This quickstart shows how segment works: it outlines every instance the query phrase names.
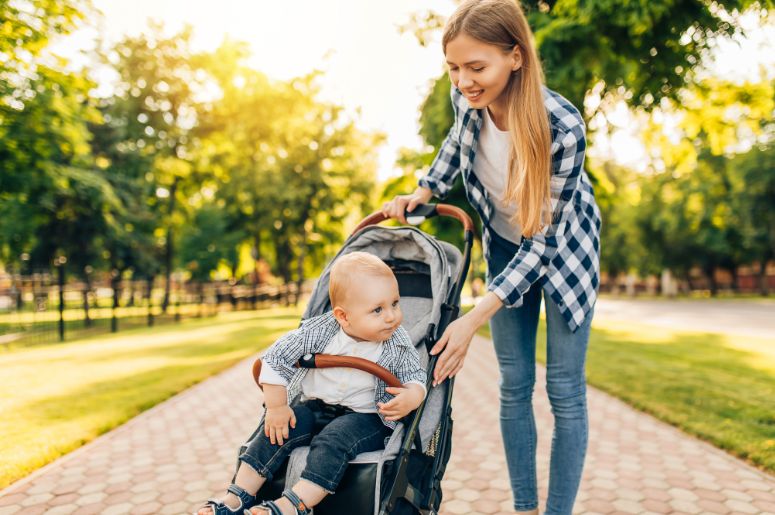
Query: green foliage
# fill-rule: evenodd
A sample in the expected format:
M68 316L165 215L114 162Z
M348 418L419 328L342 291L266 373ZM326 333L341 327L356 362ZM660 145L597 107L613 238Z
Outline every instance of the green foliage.
M714 271L720 267L735 272L740 265L766 262L773 258L773 225L774 207L770 142L773 132L771 114L775 108L773 86L770 82L736 84L710 77L677 93L678 101L663 100L651 115L642 137L655 167L646 174L639 175L608 162L587 164L596 179L596 194L603 216L601 266L612 278L631 271L643 274L658 274L666 267L686 280L692 267L702 268L715 294ZM427 154L404 149L398 162L406 174L385 184L383 199L413 190L417 176L424 174L453 120L448 98L449 81L443 77L437 81L422 108L421 133L433 150ZM458 244L456 228L436 225L429 230ZM448 201L469 209L459 181Z
M451 82L444 76L434 81L432 88L421 107L420 126L420 133L426 145L433 146L435 150L440 147L446 137L448 132L454 121L454 111L450 99Z
M28 0L24 2L12 2L5 0L0 3L0 53L5 55L0 67L1 73L14 72L34 66L33 58L39 55L48 45L51 39L57 35L70 33L91 11L91 2L87 0Z
M603 222L601 233L601 268L613 279L622 274L637 270L642 273L658 272L649 262L650 241L641 237L640 233L634 230L640 196L639 180L635 173L622 167L605 161L600 167L593 170L599 179L595 189L596 199L600 209Z
M652 108L663 98L675 99L682 88L693 81L692 69L699 66L711 47L714 38L734 35L740 32L735 19L744 9L755 9L763 18L773 5L771 0L728 0L709 2L701 0L662 1L576 0L521 0L522 5L534 34L548 85L560 92L581 110L588 91L596 87L601 97L610 94L624 97L632 107ZM401 31L412 32L423 46L427 44L430 33L442 29L444 18L433 11L417 12L401 27Z
M195 169L204 177L203 186L214 193L214 202L228 214L231 227L239 227L251 239L258 257L269 258L274 272L288 281L295 277L299 281L307 273L318 269L342 241L344 224L367 209L376 169L375 149L383 141L383 136L362 133L352 121L345 118L340 107L318 101L317 73L285 82L271 82L262 74L242 64L247 54L244 45L228 42L201 63L214 79L222 95L203 110L196 136Z
M644 136L657 171L641 180L641 199L635 221L641 239L648 244L652 272L667 267L685 276L692 267L698 266L705 272L715 293L713 274L718 267L734 272L737 266L770 260L775 241L772 236L773 202L772 170L770 141L773 130L771 115L775 106L772 83L737 84L709 79L680 93L681 104L666 103L654 113ZM666 127L666 122L658 120L677 120L676 127Z
M733 199L731 206L738 218L743 239L741 246L749 255L740 260L744 262L758 261L761 266L775 258L775 172L775 147L771 146L757 146L745 153L731 159L729 167L739 193Z
M376 167L376 149L385 137L359 131L338 106L318 101L317 73L286 82L273 82L242 63L249 56L243 43L227 42L213 54L194 54L190 47L191 29L167 37L157 23L140 35L127 37L102 53L102 62L117 72L111 96L99 99L85 72L67 72L67 63L45 54L50 37L74 29L86 13L89 3L30 1L30 13L3 2L0 9L7 21L0 23L0 52L14 57L2 62L0 88L0 214L7 223L0 226L0 260L12 269L49 268L54 258L62 255L68 258L68 269L82 275L91 270L108 271L117 278L127 273L146 279L163 272L169 277L175 263L183 265L195 279L205 279L222 263L237 273L246 242L287 281L316 272L342 240L342 228L369 207ZM183 255L176 257L176 244L182 230Z
M68 271L83 275L87 269L146 277L170 272L176 263L201 279L220 266L229 266L236 279L249 252L269 263L273 272L288 282L314 274L342 243L344 229L380 202L414 189L417 177L426 172L453 122L447 77L436 79L421 109L422 150L402 150L398 162L405 175L387 182L378 200L371 195L376 168L376 149L385 137L359 131L338 106L318 101L317 73L285 82L273 81L244 64L249 55L246 44L228 41L213 53L195 54L190 47L190 28L168 37L157 24L139 36L128 37L104 52L104 63L117 71L113 95L98 99L85 71L73 73L66 62L47 54L50 39L74 29L92 12L89 2L29 0L27 10L8 2L0 4L0 128L0 218L0 259L9 269L48 267L59 254L68 257ZM586 91L617 96L654 113L644 135L654 168L643 178L607 163L589 164L604 217L602 267L614 275L627 271L656 272L667 265L684 274L695 265L709 270L772 259L773 239L771 121L774 94L770 83L732 85L712 78L686 85L713 36L734 33L737 10L754 5L746 1L708 4L693 0L679 4L598 1L588 2L525 3L546 66L548 82L580 106ZM460 246L462 231L454 220L432 220L424 228ZM440 26L440 19L427 11L410 21L423 37ZM459 179L446 202L462 207L475 219ZM678 120L677 129L668 128L660 118Z
M599 83L603 84L601 95L626 92L626 98L631 105L648 108L657 105L660 98L675 98L692 77L691 70L699 65L713 38L735 34L739 30L726 13L738 14L742 9L759 4L745 0L734 0L709 3L700 0L664 1L631 1L597 0L582 2L563 0L548 2L541 0L523 1L539 50L549 86L559 90L577 106L582 106L587 92ZM770 1L764 1L765 6L771 6Z
M71 72L56 68L42 64L28 51L28 59L21 63L7 62L5 66L17 64L17 70L3 69L4 79L0 81L0 212L5 222L0 230L0 259L9 264L34 268L48 268L58 255L71 256L73 263L80 266L93 259L92 244L115 222L112 213L119 208L117 196L101 172L94 168L87 123L99 120L99 115L88 95L94 86L83 73ZM37 53L44 37L30 35ZM21 38L21 47L15 48L16 56L25 54L26 39ZM22 256L29 256L29 261L22 262Z
M239 243L245 239L245 233L238 229L229 229L228 213L214 204L206 204L194 213L189 224L182 228L179 259L183 267L188 270L193 280L200 281L209 281L211 272L215 270L222 261L236 264Z

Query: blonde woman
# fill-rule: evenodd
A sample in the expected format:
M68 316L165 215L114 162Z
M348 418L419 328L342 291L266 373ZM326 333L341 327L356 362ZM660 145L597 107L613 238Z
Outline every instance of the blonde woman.
M451 81L455 121L430 170L413 193L396 197L382 207L385 215L405 221L405 211L448 193L458 173L462 172L467 198L480 215L483 226L483 242L488 268L488 292L476 307L449 326L431 353L441 353L434 376L436 384L460 372L473 335L488 320L501 372L501 427L516 510L520 513L538 513L535 457L536 433L532 404L535 370L536 332L543 295L547 321L547 389L555 419L546 514L570 514L577 494L587 446L588 430L584 368L591 321L598 288L600 214L584 167L585 127L578 110L559 94L544 87L541 66L525 16L515 0L473 0L462 3L446 24L442 42Z

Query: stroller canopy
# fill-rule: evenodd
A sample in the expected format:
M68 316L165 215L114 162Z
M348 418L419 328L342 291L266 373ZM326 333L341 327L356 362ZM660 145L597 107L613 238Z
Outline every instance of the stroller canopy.
M404 316L403 325L409 333L416 347L426 334L430 325L438 326L442 303L446 302L450 290L458 276L463 259L460 250L446 242L438 240L416 228L407 226L391 228L378 226L368 226L350 237L319 277L302 319L319 315L331 309L328 292L330 269L338 257L356 251L368 252L377 256L390 265L398 279L402 311ZM426 361L427 351L420 354Z

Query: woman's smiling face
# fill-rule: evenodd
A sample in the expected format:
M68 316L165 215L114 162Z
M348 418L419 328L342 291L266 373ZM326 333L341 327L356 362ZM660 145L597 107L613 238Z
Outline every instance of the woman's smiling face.
M472 108L481 109L499 100L505 93L506 87L513 72L518 69L521 64L518 51L504 53L502 49L494 45L482 42L462 32L447 43L445 50L446 61L449 67L449 74L452 84L464 94Z

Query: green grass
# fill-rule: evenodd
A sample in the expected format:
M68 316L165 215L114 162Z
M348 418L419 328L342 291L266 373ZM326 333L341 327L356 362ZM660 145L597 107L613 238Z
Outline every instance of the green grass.
M55 309L38 313L30 311L0 314L0 342L5 334L14 337L0 345L0 349L11 349L59 342L58 327L59 313ZM93 324L86 328L83 309L69 309L64 312L65 330L65 341L73 341L110 332L112 313L111 308L96 308L89 311ZM154 325L163 325L175 321L175 315L178 311L183 319L192 317L211 316L217 313L216 305L205 305L201 307L192 304L179 307L171 306L167 314L163 314L160 306L155 306L153 310ZM147 326L147 307L121 307L116 310L119 332Z
M775 472L775 340L713 333L690 332L634 323L594 321L587 359L588 382L637 408L703 439L770 472ZM545 323L543 319L539 325L537 356L540 362L545 363ZM483 327L481 334L489 338L489 329Z
M186 321L179 325L130 330L114 335L93 337L66 343L0 352L0 489L115 427L177 393L225 369L268 345L281 334L297 325L300 314L296 309L277 309L225 313L213 318Z

